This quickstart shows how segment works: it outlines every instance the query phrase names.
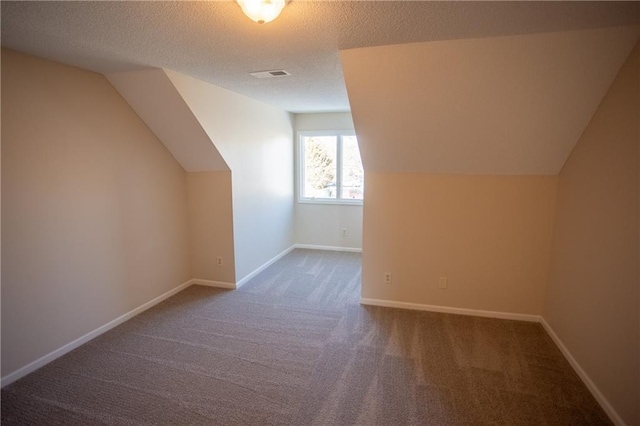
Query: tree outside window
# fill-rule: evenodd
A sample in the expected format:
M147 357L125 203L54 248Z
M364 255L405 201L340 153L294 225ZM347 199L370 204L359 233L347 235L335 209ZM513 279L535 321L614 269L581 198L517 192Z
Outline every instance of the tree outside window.
M316 201L320 202L325 201L352 204L360 204L364 193L364 172L356 136L352 134L305 134L300 136L300 162L302 167L300 175L300 200L310 202Z

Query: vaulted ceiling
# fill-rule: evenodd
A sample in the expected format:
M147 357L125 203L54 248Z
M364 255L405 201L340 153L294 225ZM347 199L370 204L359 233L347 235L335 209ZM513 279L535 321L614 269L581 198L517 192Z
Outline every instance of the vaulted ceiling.
M214 171L229 170L228 165L195 116L164 70L158 69L133 71L110 74L107 77L111 83L161 141L186 171L191 172Z
M236 3L230 0L208 2L88 1L2 2L2 46L106 74L148 68L166 68L200 79L293 112L350 110L338 52L345 49L415 42L450 40L594 28L639 23L639 2L433 2L411 1L290 1L280 17L270 24L258 25L246 18ZM264 80L253 79L248 72L278 68L291 72L292 77Z
M341 52L346 82L363 160L367 171L517 175L552 175L558 173L638 39L640 28L632 26L565 32L407 44L345 50Z

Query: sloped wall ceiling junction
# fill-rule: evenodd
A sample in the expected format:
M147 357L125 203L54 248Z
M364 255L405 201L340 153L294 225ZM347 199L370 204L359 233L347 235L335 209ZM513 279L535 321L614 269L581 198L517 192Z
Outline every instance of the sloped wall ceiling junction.
M577 196L590 199L589 191L556 198L559 173L638 39L638 27L620 27L603 29L492 38L443 41L347 50L340 54L365 170L362 294L363 303L415 304L531 315L548 314L544 310L550 269L556 207ZM558 330L586 374L595 384L594 393L611 418L635 424L638 419L629 413L627 400L619 397L628 387L600 379L614 370L593 370L594 364L606 365L608 357L578 351L574 336ZM602 140L603 153L618 149L615 144ZM553 282L556 289L564 286L557 267ZM448 277L448 289L438 289L439 277ZM384 284L384 273L392 272L392 285ZM637 371L637 363L616 370ZM608 327L611 333L630 324ZM607 153L604 163L620 156ZM578 289L576 303L586 295ZM606 219L617 221L629 212ZM619 134L622 130L613 128L607 135ZM590 311L583 314L589 318L599 313ZM620 111L625 117L638 111ZM620 283L599 283L619 288ZM626 295L636 301L636 294ZM621 194L619 187L610 190Z
M158 69L119 73L106 75L108 79L142 119L148 125L187 172L197 172L230 170L211 140L171 82L164 70Z
M230 168L164 70L160 69L145 70L110 74L106 77L164 145L187 173L187 203L191 276L197 279L235 284L236 276L233 225L232 184ZM223 266L216 266L217 256L223 257Z
M619 27L602 29L517 36L418 43L346 50L340 53L354 121L365 166L367 172L402 172L518 175L557 174L636 41L638 27Z
M230 283L235 283L293 244L293 143L291 115L287 112L193 78L171 71L159 69L112 74L107 77L189 174L187 176L192 274L197 279ZM223 257L223 266L215 265L218 256Z
M293 130L291 114L280 109L176 72L166 71L169 78L230 166L232 172L233 220L236 280L240 281L293 244Z
M640 188L638 184L640 142L640 44L638 43L603 100L564 166L559 176L550 276L543 316L592 380L615 408L619 416L628 425L640 425L640 328L638 322L640 318L638 245ZM623 422L612 418L618 425Z
M638 27L620 27L603 29L490 38L420 43L347 50L340 53L366 174L364 214L363 297L367 298L540 315L548 275L557 174L637 40ZM438 290L437 281L440 276L448 276L451 284L447 291ZM392 286L382 284L384 272L392 272L397 278Z

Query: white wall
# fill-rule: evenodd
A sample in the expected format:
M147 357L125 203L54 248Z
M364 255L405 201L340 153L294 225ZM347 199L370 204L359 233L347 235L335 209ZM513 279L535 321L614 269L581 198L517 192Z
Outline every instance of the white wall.
M363 209L362 205L340 205L299 203L295 204L295 238L297 243L302 244L337 247L362 248L362 225ZM304 131L355 130L350 112L340 112L336 113L320 113L294 114L294 126L296 133ZM296 135L295 152L296 168L298 159L298 144ZM342 228L347 228L347 236L343 237L341 233ZM298 190L296 181L296 195Z
M102 75L3 49L2 54L2 251L2 376L7 375L166 292L191 278L188 251L186 173L163 145Z
M295 123L294 124L296 131L311 131L334 130L354 130L354 123L350 112L333 112L331 113L304 113L294 114Z
M235 260L235 280L239 281L294 243L293 168L293 132L291 115L287 112L185 75L170 71L165 72L211 139L231 170L233 206L233 220Z

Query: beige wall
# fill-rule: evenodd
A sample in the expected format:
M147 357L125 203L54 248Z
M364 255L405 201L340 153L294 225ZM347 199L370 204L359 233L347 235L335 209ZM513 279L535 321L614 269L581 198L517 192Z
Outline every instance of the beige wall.
M638 124L640 119L639 50L637 45L632 55L622 69L560 173L550 279L546 301L544 316L576 360L627 424L636 425L640 423L638 399L640 381L638 247L638 207L639 189L638 162L640 135Z
M470 39L446 40L351 49L340 51L346 86L367 172L398 172L505 175L556 175L575 144L638 38L640 27L632 26Z
M235 283L232 197L231 184L231 172L199 172L195 173L187 173L187 180L191 268L193 278L230 283ZM217 266L216 260L218 256L223 257L223 266Z
M103 76L3 49L2 58L2 242L2 376L6 375L177 286L190 278L188 251L186 173Z
M367 173L365 199L362 297L412 303L525 314L540 314L547 280L557 178L533 176L487 176ZM438 289L438 277L448 277L448 290ZM393 283L389 285L383 283L384 272L393 273Z
M324 246L356 248L362 248L362 221L363 209L362 205L340 205L301 203L295 203L295 243ZM295 132L314 131L355 130L350 112L339 112L335 113L318 113L294 114L294 126ZM295 159L297 168L298 154L298 144L296 138L295 149ZM347 237L342 236L340 232L343 228L347 229ZM296 194L299 189L296 184Z
M240 280L294 244L293 209L293 132L291 115L287 112L185 75L170 71L166 71L176 88L211 139L231 170L233 207L233 223L235 271L236 282Z
M190 257L192 269L192 277L201 280L235 283L235 263L233 233L232 181L229 168L202 125L165 71L161 69L145 70L119 73L107 75L108 79L182 166L187 173L188 208L189 212ZM221 256L224 264L218 267L216 259Z

